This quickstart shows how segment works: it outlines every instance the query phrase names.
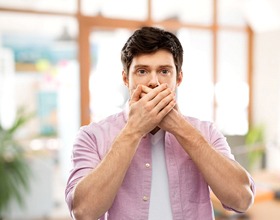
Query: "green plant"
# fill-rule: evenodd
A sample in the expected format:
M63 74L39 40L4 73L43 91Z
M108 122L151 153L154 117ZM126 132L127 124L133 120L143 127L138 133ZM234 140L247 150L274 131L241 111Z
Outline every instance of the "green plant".
M29 189L30 169L25 150L24 149L16 138L16 134L19 129L23 127L31 118L34 114L27 114L22 107L17 112L16 118L13 124L10 128L6 129L2 127L0 122L0 220L3 213L7 208L10 202L14 199L22 208L24 205L23 194L21 193Z
M246 145L249 149L248 159L249 163L249 169L252 169L257 161L263 156L264 152L264 126L260 125L256 126L252 126L249 130L245 138L245 143Z

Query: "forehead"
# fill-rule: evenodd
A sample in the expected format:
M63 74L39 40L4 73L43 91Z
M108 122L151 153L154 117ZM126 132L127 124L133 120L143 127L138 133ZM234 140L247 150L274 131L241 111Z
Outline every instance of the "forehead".
M165 50L160 50L150 54L141 54L134 57L131 64L131 68L133 68L140 65L153 67L162 66L170 66L175 68L175 63L173 57L171 53Z

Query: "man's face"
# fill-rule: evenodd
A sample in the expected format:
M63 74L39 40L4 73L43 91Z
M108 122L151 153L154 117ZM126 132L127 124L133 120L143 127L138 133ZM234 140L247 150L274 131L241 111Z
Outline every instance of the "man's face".
M156 87L161 84L166 83L173 92L180 84L182 80L182 72L178 73L178 78L177 76L176 69L173 57L171 53L165 50L160 50L151 54L147 54L139 55L133 58L131 65L129 69L129 75L123 71L123 80L125 84L129 90L131 95L138 85L143 85L148 87L152 89Z

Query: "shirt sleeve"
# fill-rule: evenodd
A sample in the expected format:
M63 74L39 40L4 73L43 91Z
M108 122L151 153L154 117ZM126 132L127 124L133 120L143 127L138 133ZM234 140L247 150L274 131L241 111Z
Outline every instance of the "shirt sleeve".
M231 149L227 141L225 136L220 132L212 122L209 127L209 136L210 142L214 148L220 152L222 154L230 159L235 160L235 158L231 151Z
M234 156L231 151L231 149L227 141L225 136L213 125L215 124L211 124L210 129L210 137L212 145L220 152L224 155L230 159L235 161L236 162L237 162L234 157ZM255 183L251 175L249 173L250 188L254 196L256 192ZM239 213L241 213L240 212L229 207L223 204L222 204L225 209Z
M96 146L96 142L94 136L89 134L86 127L81 127L78 133L74 142L71 159L72 164L72 168L70 172L65 191L65 199L69 209L70 213L72 213L72 199L73 199L72 195L75 187L77 183L93 169L100 162L100 158Z

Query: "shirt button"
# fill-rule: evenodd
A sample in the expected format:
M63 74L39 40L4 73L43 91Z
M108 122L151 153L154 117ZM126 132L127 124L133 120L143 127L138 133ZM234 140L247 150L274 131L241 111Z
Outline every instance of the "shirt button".
M143 196L143 201L148 201L149 197L148 199L148 196Z
M146 168L150 168L150 164L148 163L145 164Z

